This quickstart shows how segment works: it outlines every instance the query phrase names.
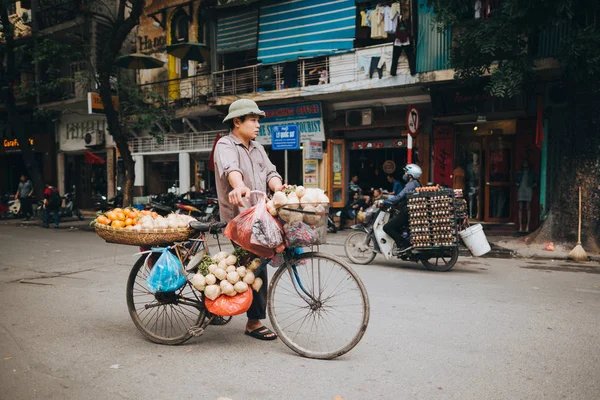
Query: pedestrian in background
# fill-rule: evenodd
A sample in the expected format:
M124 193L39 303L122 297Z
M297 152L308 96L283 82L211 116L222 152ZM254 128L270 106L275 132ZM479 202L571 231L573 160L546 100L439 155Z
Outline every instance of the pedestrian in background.
M53 213L55 225L55 229L59 229L59 217L60 209L62 202L62 198L59 193L57 188L48 183L44 192L43 228L49 228L50 213Z
M33 215L32 205L33 185L32 183L25 174L20 176L20 180L17 192L14 199L19 199L21 205L21 209L22 215L24 220L29 220Z
M390 184L392 184L392 191L388 194L391 195L397 195L401 192L404 187L404 185L392 175L388 175L387 179Z

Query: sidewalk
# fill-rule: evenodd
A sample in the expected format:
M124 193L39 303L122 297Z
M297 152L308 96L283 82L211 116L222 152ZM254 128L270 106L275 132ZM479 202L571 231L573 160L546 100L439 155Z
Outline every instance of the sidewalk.
M502 236L489 236L488 239L493 250L482 257L491 258L525 258L553 260L568 260L568 254L572 248L567 248L560 245L556 245L556 251L546 251L543 245L529 245L525 243L524 237ZM78 218L69 218L61 221L60 225L60 229L75 229L92 232L95 229L90 224L91 220L96 217L96 213L92 211L82 211L84 217L84 221L79 221ZM329 234L327 245L343 247L346 239L352 230L346 229L335 234ZM27 226L41 226L41 221L37 220L25 221L18 219L6 219L0 221L0 225ZM593 254L587 251L590 261L600 262L600 254ZM461 256L470 256L469 251L461 245Z

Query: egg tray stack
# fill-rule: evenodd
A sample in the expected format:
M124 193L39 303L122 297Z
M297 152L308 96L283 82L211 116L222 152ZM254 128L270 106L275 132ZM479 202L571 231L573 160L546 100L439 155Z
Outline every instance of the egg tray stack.
M419 192L412 193L408 195L408 202L411 243L416 248L429 249L455 246L457 242L456 209L454 192L450 189L440 189L435 191Z
M458 221L463 220L467 218L467 203L463 196L463 191L460 189L454 189L454 194L455 216Z

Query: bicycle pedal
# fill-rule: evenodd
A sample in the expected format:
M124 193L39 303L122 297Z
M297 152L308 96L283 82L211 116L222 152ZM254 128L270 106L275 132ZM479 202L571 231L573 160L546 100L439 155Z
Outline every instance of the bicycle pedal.
M192 336L197 337L201 336L204 332L204 329L200 327L192 327L188 329L188 331Z

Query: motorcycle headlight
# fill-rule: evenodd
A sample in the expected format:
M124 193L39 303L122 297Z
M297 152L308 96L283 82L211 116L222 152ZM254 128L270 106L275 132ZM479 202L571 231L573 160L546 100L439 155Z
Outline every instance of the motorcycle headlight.
M102 196L102 200L107 200L107 197L106 196Z

